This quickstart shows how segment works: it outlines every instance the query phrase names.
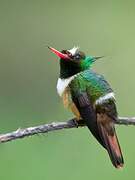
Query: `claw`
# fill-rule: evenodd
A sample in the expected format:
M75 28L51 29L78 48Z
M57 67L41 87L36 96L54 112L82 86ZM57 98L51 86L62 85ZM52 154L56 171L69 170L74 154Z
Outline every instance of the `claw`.
M78 127L76 128L83 126L85 126L86 125L84 120L83 119L77 120L76 119L76 118L69 120L68 122L74 126Z

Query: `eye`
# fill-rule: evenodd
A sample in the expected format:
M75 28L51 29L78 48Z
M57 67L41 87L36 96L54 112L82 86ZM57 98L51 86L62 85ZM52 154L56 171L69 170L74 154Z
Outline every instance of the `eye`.
M76 60L80 60L81 58L80 54L77 54L75 57Z

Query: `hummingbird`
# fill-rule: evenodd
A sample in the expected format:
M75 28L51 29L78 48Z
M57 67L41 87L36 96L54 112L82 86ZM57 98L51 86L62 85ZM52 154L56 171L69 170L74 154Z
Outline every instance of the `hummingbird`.
M79 123L82 119L84 123L88 128L92 134L103 147L105 148L109 155L111 161L114 167L119 169L123 167L124 163L123 157L119 142L116 134L115 125L114 125L118 118L118 115L116 106L116 102L115 98L114 93L109 83L105 80L104 76L99 74L92 70L92 66L96 60L100 59L101 57L90 56L86 56L84 52L80 51L78 47L73 47L72 49L59 51L52 47L47 47L60 58L60 72L57 84L57 91L60 97L62 98L64 106L70 109L76 117L76 121Z

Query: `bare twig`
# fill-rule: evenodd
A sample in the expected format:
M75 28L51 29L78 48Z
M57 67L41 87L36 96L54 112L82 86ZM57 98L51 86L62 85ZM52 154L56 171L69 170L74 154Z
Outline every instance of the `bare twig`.
M123 125L135 125L135 117L119 117L118 122L117 120L116 124Z
M22 129L18 129L15 131L9 133L3 134L0 135L0 142L2 143L7 142L9 141L18 139L30 136L37 134L46 133L52 131L54 131L64 129L68 129L80 127L84 127L85 125L81 123L77 124L75 120L76 119L72 119L66 122L55 122L48 124L41 125L33 127L30 127ZM118 122L117 120L116 124L123 125L135 125L135 117L130 117L132 118L126 117L119 117Z

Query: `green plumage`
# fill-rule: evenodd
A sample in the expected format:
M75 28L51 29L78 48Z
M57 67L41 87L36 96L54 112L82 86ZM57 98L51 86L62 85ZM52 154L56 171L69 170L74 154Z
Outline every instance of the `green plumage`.
M72 82L71 81L70 88L73 94L77 95L80 91L87 91L88 95L90 96L93 103L100 97L105 95L111 92L112 92L112 90L110 86L106 80L105 80L103 76L96 73L90 69L88 70L83 71L76 75L76 76Z

